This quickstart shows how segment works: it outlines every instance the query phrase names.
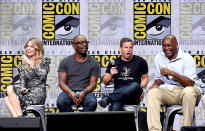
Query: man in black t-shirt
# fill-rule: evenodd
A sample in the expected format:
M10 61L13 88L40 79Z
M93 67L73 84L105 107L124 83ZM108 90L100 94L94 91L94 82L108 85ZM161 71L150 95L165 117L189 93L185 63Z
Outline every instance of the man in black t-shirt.
M103 98L98 102L100 106L105 107L110 103L111 103L110 111L122 111L123 109L124 104L137 104L136 101L141 96L143 89L141 88L146 87L146 86L148 82L148 66L146 61L142 58L133 54L133 42L131 39L127 38L122 38L120 42L121 57L111 61L108 66L105 74L103 78L103 82L106 86L114 77L114 89L113 93L112 93L107 96L103 96Z

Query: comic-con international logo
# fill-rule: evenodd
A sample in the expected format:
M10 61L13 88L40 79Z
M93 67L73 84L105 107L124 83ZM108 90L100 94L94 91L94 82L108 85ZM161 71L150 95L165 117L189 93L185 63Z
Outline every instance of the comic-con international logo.
M5 46L5 47L10 46L19 46L24 45L26 40L32 35L33 36L37 35L38 30L37 32L36 29L38 26L36 14L37 13L36 4L34 1L28 0L26 2L22 1L17 1L11 0L3 1L1 0L0 3L0 42L1 48Z
M205 35L205 9L204 11L205 6L205 2L203 1L201 2L196 0L190 1L181 0L179 4L179 31L180 41L181 45L188 45L186 46L193 45L200 46L205 45L205 39L204 41Z
M119 42L119 38L121 38L125 36L125 1L123 0L118 0L117 2L114 0L106 1L108 0L97 1L99 0L90 0L88 3L88 36L89 40L93 40L90 42L96 41L100 42L102 44L114 44L116 41L117 45Z
M42 5L42 36L44 45L71 45L71 41L73 37L79 34L80 30L79 23L80 25L80 6L79 2L66 2L62 3L60 2L43 2Z
M0 98L5 97L6 93L6 90L7 86L13 84L11 83L16 83L18 75L18 71L17 69L22 63L21 59L20 61L20 56L18 55L0 55L0 80L1 78L0 85Z
M136 1L133 6L134 10L133 15L134 13L133 19L134 17L133 30L134 40L136 45L161 45L161 41L166 35L171 33L171 2L149 2L148 0L146 1L140 2Z

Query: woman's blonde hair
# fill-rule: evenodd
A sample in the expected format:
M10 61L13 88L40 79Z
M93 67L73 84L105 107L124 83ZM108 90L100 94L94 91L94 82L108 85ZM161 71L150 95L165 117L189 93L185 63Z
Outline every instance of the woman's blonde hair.
M31 42L33 47L35 48L36 54L35 62L35 66L39 67L41 63L42 58L44 55L44 50L42 44L42 42L37 38L30 38L26 43L24 46L25 50L27 47L29 42ZM25 63L24 70L26 71L28 69L29 65ZM27 53L24 54L29 58L29 55L28 57Z

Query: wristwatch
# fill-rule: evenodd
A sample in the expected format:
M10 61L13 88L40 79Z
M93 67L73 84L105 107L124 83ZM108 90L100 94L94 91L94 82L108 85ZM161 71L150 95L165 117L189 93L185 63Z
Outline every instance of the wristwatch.
M147 88L144 86L143 86L139 86L143 89Z
M87 92L85 88L84 93L84 95L87 95Z

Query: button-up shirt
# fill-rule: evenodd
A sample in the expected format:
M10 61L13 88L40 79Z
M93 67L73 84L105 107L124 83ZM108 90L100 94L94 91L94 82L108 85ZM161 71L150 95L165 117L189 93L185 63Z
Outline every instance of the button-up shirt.
M155 81L156 79L160 79L165 83L161 85L160 84L160 88L165 88L172 91L175 85L182 87L183 88L184 88L179 82L174 79L174 77L170 76L168 76L166 77L161 74L160 71L161 68L168 68L168 69L173 71L183 76L185 76L194 81L198 80L197 79L196 70L195 62L193 58L190 54L183 52L180 48L178 51L178 54L176 58L170 61L165 55L164 52L162 52L156 55L155 60L154 58L155 65L157 72L155 75ZM197 86L195 82L195 86L199 88L200 92L201 91L200 87Z

